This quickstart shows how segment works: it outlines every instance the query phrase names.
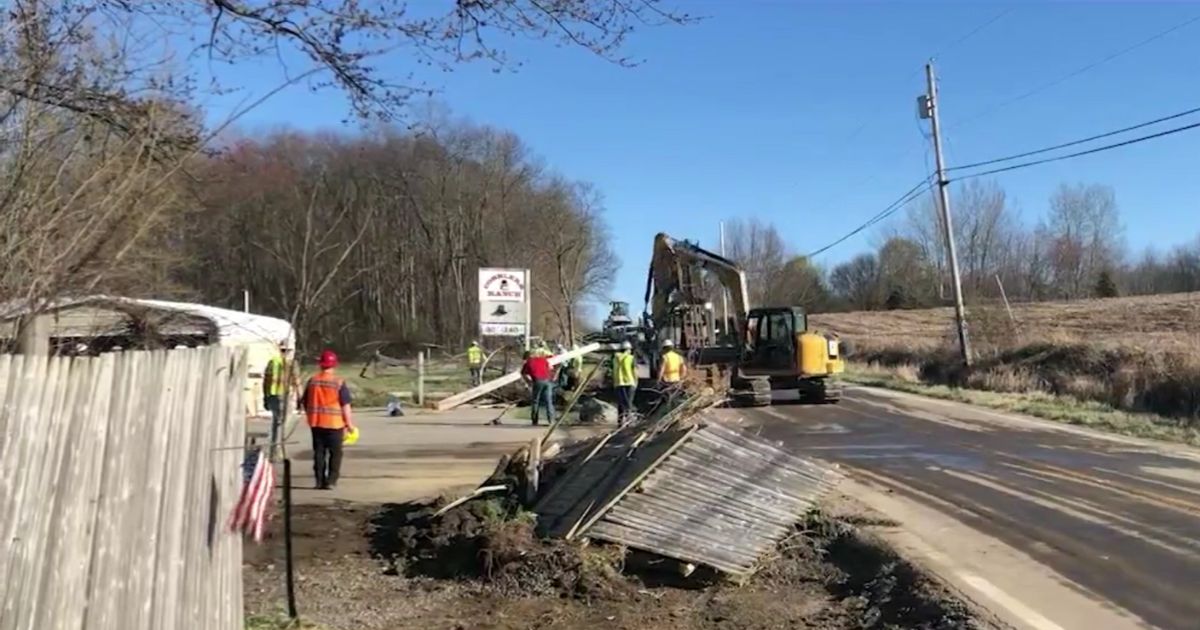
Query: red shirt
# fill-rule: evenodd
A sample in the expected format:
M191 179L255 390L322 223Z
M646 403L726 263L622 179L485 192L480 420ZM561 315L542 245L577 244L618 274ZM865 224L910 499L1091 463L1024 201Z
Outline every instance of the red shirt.
M521 373L535 381L546 381L551 380L551 368L548 358L543 356L534 356L526 359Z

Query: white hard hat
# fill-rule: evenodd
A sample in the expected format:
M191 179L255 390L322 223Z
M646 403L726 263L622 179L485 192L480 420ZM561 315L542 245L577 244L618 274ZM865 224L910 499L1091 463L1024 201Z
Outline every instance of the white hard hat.
M621 345L621 348L627 350L632 349L632 344L628 341L623 341Z
M667 339L662 342L662 347L667 348L669 348L674 347L674 343L672 339Z

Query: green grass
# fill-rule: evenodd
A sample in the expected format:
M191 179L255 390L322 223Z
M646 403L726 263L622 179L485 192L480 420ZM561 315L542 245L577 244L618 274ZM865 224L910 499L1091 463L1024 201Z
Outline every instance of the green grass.
M368 377L360 376L364 363L347 363L338 369L341 376L345 378L354 396L356 404L363 406L381 406L386 404L391 392L406 391L415 393L417 389L417 371L413 368L384 368L368 370ZM426 377L425 390L427 394L440 392L455 393L463 391L470 387L470 375L465 363L446 360L433 360L426 364Z
M961 402L1003 411L1015 412L1050 420L1097 429L1119 434L1200 446L1200 430L1182 425L1179 420L1146 413L1133 413L1120 410L1099 402L1083 400L1041 392L1006 393L924 384L904 378L884 368L865 368L860 366L847 370L844 376L846 381L868 386L890 389L940 399Z

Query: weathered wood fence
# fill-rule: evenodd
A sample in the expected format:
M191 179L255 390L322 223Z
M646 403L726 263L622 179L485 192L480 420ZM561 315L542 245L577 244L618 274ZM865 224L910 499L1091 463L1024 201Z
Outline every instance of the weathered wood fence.
M0 630L236 630L242 627L241 539L223 529L242 484L243 391L246 367L243 352L229 348L214 348L106 354L95 359L0 355Z

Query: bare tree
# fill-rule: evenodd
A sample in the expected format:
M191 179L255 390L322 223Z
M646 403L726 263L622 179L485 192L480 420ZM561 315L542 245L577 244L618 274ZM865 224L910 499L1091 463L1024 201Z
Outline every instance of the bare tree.
M879 308L884 301L880 291L879 262L873 254L861 254L849 261L833 268L830 277L831 288L846 301L851 308L858 310L871 310Z
M1054 287L1061 297L1074 299L1087 296L1102 269L1116 267L1121 263L1123 231L1113 190L1108 186L1078 184L1073 186L1064 184L1060 186L1050 200L1050 212L1044 226L1051 239L1051 256Z
M554 183L547 197L539 226L543 231L536 242L535 250L542 266L551 269L553 282L537 282L535 287L546 299L558 320L560 330L571 344L577 339L577 320L582 300L589 298L598 298L611 288L616 269L614 256L609 244L607 229L601 219L602 201L595 189L586 184L571 184L560 181Z
M777 301L772 295L772 290L778 286L778 279L794 255L775 226L756 219L732 219L726 223L725 231L726 235L727 256L742 267L748 283L747 291L752 305L768 305Z

